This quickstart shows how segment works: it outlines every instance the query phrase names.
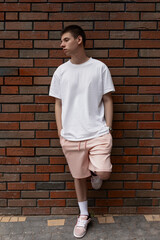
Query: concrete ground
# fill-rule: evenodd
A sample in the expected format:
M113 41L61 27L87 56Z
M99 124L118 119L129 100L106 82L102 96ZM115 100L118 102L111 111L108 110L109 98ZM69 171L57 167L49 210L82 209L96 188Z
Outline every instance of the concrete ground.
M51 215L49 216L26 216L28 217L20 216L0 216L0 240L69 240L76 239L73 235L73 228L76 222L77 216L73 215L60 215L56 216ZM109 215L108 214L101 216L94 216L92 222L89 224L87 233L83 239L86 240L160 240L160 215Z

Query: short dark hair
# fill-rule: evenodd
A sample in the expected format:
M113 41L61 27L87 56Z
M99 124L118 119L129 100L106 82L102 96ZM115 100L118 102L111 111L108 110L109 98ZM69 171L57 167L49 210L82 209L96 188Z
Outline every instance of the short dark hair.
M85 32L84 31L80 26L76 25L70 25L66 27L61 31L61 36L65 33L69 32L74 36L72 37L77 38L79 35L82 36L83 46L85 46L86 38Z

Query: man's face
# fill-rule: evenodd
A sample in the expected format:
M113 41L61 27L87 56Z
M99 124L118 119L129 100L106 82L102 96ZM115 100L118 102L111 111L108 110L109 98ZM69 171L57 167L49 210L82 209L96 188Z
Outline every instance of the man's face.
M61 38L61 42L60 47L62 47L64 52L66 56L71 56L75 54L77 49L79 45L79 37L75 39L71 33L69 32L65 33L64 33Z

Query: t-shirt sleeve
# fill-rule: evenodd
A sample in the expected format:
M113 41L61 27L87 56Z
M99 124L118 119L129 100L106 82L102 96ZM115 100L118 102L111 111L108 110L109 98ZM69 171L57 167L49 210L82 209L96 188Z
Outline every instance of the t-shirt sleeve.
M112 79L111 74L108 68L106 67L104 71L103 70L102 78L103 92L103 94L110 92L114 92L115 90L115 89Z
M61 93L60 84L60 80L56 73L54 73L52 78L50 86L49 95L50 96L61 99Z

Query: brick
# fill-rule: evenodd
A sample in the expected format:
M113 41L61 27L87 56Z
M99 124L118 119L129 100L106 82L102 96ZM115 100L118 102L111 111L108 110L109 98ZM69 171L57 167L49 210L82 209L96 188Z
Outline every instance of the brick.
M136 212L136 207L110 207L109 212L109 213L114 214L135 214Z
M99 22L95 22L95 29L102 30L112 30L116 29L114 30L119 30L124 29L124 22L122 21L117 21L119 22L115 21L117 22L111 21L97 21Z
M25 140L22 140L22 147L33 147L31 146L36 147L44 147L42 146L46 147L49 147L49 140L45 139L47 140L43 139L43 140L34 139L29 139Z
M153 180L159 181L160 180L160 176L159 173L141 173L139 174L138 175L138 180L142 181L146 180L149 181L147 180L155 181Z
M48 92L48 87L44 86L46 87L42 86L44 87L40 86L35 86L29 87L31 86L24 86L26 87L21 86L20 89L20 94L47 94ZM33 108L31 104L31 113L32 111L32 110L34 107ZM38 111L38 105L37 107L37 113ZM43 109L44 109L43 105L42 108ZM35 107L36 109L36 106Z
M122 48L123 44L123 41L121 40L95 40L94 43L95 43L95 47L98 48L109 48L107 47L112 48Z
M30 12L28 13L20 13L19 18L21 20L48 20L48 13L44 13L40 12L42 13Z
M24 206L22 213L22 214L27 215L50 215L50 208L40 207L41 208L35 207L29 207L25 208Z
M155 120L160 120L160 114L159 113L155 113Z
M35 181L33 182L37 181L35 182L39 181L37 182L41 181L39 182L45 181L49 181L49 174L21 174L21 179L23 182L28 181Z
M63 199L58 199L50 200L52 199L46 200L47 199L43 200L39 200L37 201L37 205L41 207L48 207L46 206L51 207L61 207L65 206L65 200Z
M46 131L38 131L37 129L36 134L36 138L53 138L58 137L58 136L57 132L53 131L48 131L50 132Z
M155 197L159 197L160 191L156 190L151 190L153 191L147 190L140 190L142 191L137 190L136 192L136 196L139 197L150 197L154 198Z
M133 20L131 21L135 20L139 20L139 13L134 12L136 13L128 12L123 12L123 15L121 12L117 13L118 12L112 13L111 11L110 16L110 20L113 20L111 21L116 20L116 21L119 20Z
M138 102L152 102L153 99L152 96L146 95L138 95L140 96L136 95L136 99L134 95L126 95L125 97L125 101L126 103L131 102L133 103Z
M137 31L110 31L110 39L139 39L139 32Z
M63 10L69 12L73 12L77 11L76 12L80 11L83 12L81 11L87 12L94 11L94 4L92 3L64 3L63 6Z
M159 122L155 122L151 121L153 122L139 122L139 129L153 129L151 130L156 129L160 129L160 123Z
M21 122L20 125L20 129L30 129L28 130L35 129L48 129L48 123L46 122Z
M141 11L139 12L147 11L152 12L150 11L155 11L155 3L146 3L148 4L144 3L126 3L126 11Z
M12 183L8 183L8 190L34 190L35 188L35 183L21 183L23 182L19 183L14 183L16 182Z
M134 84L139 85L148 85L146 86L151 85L159 85L159 78L157 77L152 78L154 77L126 77L125 80L125 85L136 85ZM142 96L136 96L135 100L136 102L136 98L140 97ZM150 99L150 96L147 95L149 99Z
M20 111L23 112L48 112L48 105L43 105L45 104L37 105L39 104L35 105L37 104L31 105L32 104L29 105L25 104L24 106L23 103L20 107Z
M6 22L6 30L32 30L32 22L21 22L19 21L15 22L11 21L13 22Z
M160 182L153 182L153 189L160 189Z
M24 59L26 60L22 59L3 59L1 60L0 61L0 65L3 66L9 66L13 67L12 66L20 67L24 66L22 67L29 67L33 66L33 60L29 59Z
M137 146L138 144L136 139L130 139L130 141L127 140L129 139L114 139L114 146L120 147L121 146Z
M4 20L4 12L0 12L0 20Z
M32 131L27 131L27 134L26 131L1 131L0 134L0 138L7 138L5 137L10 138L34 138L34 132ZM11 127L12 130L12 125L10 125ZM6 129L6 130L10 130L8 129L10 128ZM17 128L18 127L14 128L17 129Z
M152 204L152 199L140 198L136 198L138 199L124 199L124 202L125 206L148 206Z
M17 104L2 104L2 112L19 112L19 105Z
M137 110L137 105L135 104L124 104L126 105L119 104L115 104L114 109L115 112L128 112L130 109L130 112L133 112Z
M124 151L126 155L152 155L152 148L125 148L125 150Z
M124 122L115 122L114 130L115 129L136 129L137 127L137 126L136 122L130 122L132 121L129 122L125 121L127 122L122 121Z
M154 57L159 57L160 51L159 49L141 49L140 52L140 57L149 57L147 58Z
M18 75L18 68L0 68L0 75L2 76L13 75L11 76Z
M35 157L21 157L21 164L27 165L26 164L28 165L29 164L33 165L32 164L38 165L39 164L48 164L49 162L48 157L42 157L44 156L40 157L37 157L33 156Z
M13 20L11 21L15 20L18 20L18 12L6 12L6 20Z
M68 199L72 198L76 198L76 192L74 191L53 191L55 192L51 192L51 196L50 194L51 198L61 198L65 199L70 198Z
M19 164L19 159L21 158L15 157L0 157L0 164Z
M133 156L112 156L112 162L115 163L119 163L132 164L137 163L137 157Z
M138 30L137 29L141 30L145 30L150 29L148 30L153 30L157 29L157 27L156 22L146 21L126 21L125 23L125 27L126 31L128 29L134 29Z
M3 173L3 176L0 176L0 181L4 181L7 182L10 181L8 182L19 181L20 179L19 174L13 174L11 173L7 174Z
M149 112L160 111L160 106L156 104L139 104L139 111L142 111L140 112L144 111Z
M34 199L34 198L37 199L46 198L44 199L49 198L49 191L21 191L21 196L23 200L23 198L26 199L24 198L31 199L29 198Z
M0 31L1 40L2 39L18 39L18 31Z
M21 173L26 172L26 173L29 172L31 173L34 172L34 166L21 166L17 165L13 166L12 164L12 166L2 165L0 166L1 172L19 173L23 172Z
M151 113L125 113L125 117L124 120L153 120L153 114Z
M7 156L33 156L34 154L34 148L28 148L30 149L26 148L7 148Z
M1 102L6 103L10 103L10 102L14 103L25 102L30 103L28 102L33 102L33 96L22 96L18 95L20 96L10 95L6 95L4 96L0 96L0 102L3 103Z
M139 163L152 163L152 164L156 163L160 163L160 161L159 157L155 156L139 156Z
M20 198L20 192L18 191L8 191L6 192L2 191L0 192L0 196L3 200L3 197L5 199L14 198L18 199L16 198Z
M109 18L109 14L106 12L103 13L103 14L100 12L90 12L90 14L87 13L89 12L80 12L82 13L75 12L77 13L71 12L73 13L68 12L64 12L62 13L50 13L49 18L49 20L59 21L59 20L63 21L68 20L66 21L71 20L69 21L73 20L73 21L78 19L82 21L83 20L88 20L86 21L95 20L93 21L98 20L108 20Z
M160 92L160 87L156 86L142 86L144 87L139 87L139 93L141 94L145 93L143 94L156 94Z
M126 174L122 173L112 173L110 179L111 180L119 180L117 181L124 180L137 180L137 174L135 173L124 173Z
M68 215L73 214L71 215L75 214L78 214L79 212L78 207L60 207L56 208L58 207L55 207L51 208L51 214L55 215L59 214L57 215Z
M124 11L124 3L95 3L95 10L98 11L110 11L108 12L115 11L113 12L118 11Z
M125 182L124 185L124 189L151 189L152 187L152 183L150 182Z
M97 207L112 206L123 206L123 200L121 199L96 199L96 205Z
M15 86L20 85L32 85L32 77L5 77L5 85L17 85ZM27 96L16 96L18 97L25 98L24 101L27 102ZM23 99L19 99L20 102L23 102ZM28 96L28 98L30 97L32 96Z
M3 199L1 200L0 201L0 207L7 207L7 200ZM0 216L0 220L1 222L1 218Z
M3 208L5 207L3 207L1 208L0 209L1 214L6 215L4 216L10 215L8 216L13 215L21 215L21 208L11 207L12 208L8 207Z
M8 48L32 48L33 46L32 45L32 41L30 40L5 40L5 47Z
M6 190L6 183L0 183L0 190Z
M48 39L48 32L46 31L21 31L20 34L20 39ZM35 51L33 50L32 50L33 52ZM41 50L42 52L44 51L42 50Z
M66 161L64 157L58 157L60 156L56 157L50 157L50 164L66 164Z
M34 43L34 47L37 48L44 48L42 49L47 48L47 49L50 48L60 48L60 41L58 40L35 40Z
M33 3L32 6L32 11L45 12L54 12L61 11L61 4L57 3L52 3L54 4L50 3L44 3L46 4L40 3ZM57 2L59 2L58 0Z
M1 93L4 94L18 94L18 87L16 86L12 87L14 86L9 86L5 87L7 86L2 86L1 89Z
M34 29L37 30L49 30L47 29L54 30L61 30L62 28L62 23L60 22L34 22Z
M0 22L0 30L4 30L4 22ZM0 45L1 48L3 46L3 42L1 40Z
M64 172L64 166L62 165L54 165L48 166L42 165L44 166L36 166L37 173L41 172L42 173L48 172L53 173L58 172L56 173L60 172Z
M111 70L110 68L112 76L132 76L130 75L134 76L137 76L137 72L138 74L137 69L138 68L112 68Z
M12 11L10 12L17 11L15 12L20 11L18 12L25 11L30 11L30 4L26 3L25 4L21 3L11 3L13 4L7 3L0 3L0 7L1 11Z
M38 76L36 75L41 76L39 75L43 76L48 75L48 69L46 68L20 68L19 71L20 71L20 75L27 76Z
M16 148L16 146L20 147L20 140L14 140L4 139L6 140L2 139L4 140L0 140L0 147L11 147L15 146Z
M47 189L50 190L57 190L64 189L64 183L62 182L51 182L53 183L49 182L46 183L42 182L43 183L39 182L36 184L36 189L41 190Z
M153 48L153 44L154 46L154 48L158 48L160 47L160 43L159 40L126 40L125 43L125 48Z
M28 206L28 207L32 206L36 206L36 200L32 199L34 200L22 199L10 200L9 198L8 202L8 206L11 207L15 207L19 206L20 207L24 207ZM19 220L20 222L20 219ZM22 222L22 219L21 220Z
M148 31L145 31L147 32L142 32L141 35L141 39L160 39L160 33L159 32L155 32L151 31L152 32Z
M36 59L35 62L35 66L38 67L57 67L64 62L60 59L59 60L55 59Z
M149 138L150 137L151 139L152 135L152 131L150 130L125 130L124 133L124 137L129 138Z
M50 85L51 79L50 77L34 77L34 85Z
M151 172L151 165L141 165L137 164L139 165L125 165L123 169L124 172Z
M141 15L141 19L144 20L156 20L156 22L159 18L159 13L157 12L149 13L151 12L143 13L142 11Z
M135 191L133 190L109 190L108 192L108 196L109 198L121 196L122 197L132 198L135 197Z
M125 58L129 58L138 57L138 51L136 50L130 50L120 49L114 50L116 49L112 49L110 50L109 51L109 57L113 57L111 58L115 57L118 58L116 57L123 58L121 57Z
M0 114L1 118L1 121L33 121L34 119L34 114L30 113L27 114L27 115L24 113L2 113Z
M139 146L154 146L152 147L160 146L160 141L157 139L140 139L139 142Z
M70 173L54 173L56 174L51 174L51 181L62 181L73 180L73 179Z

